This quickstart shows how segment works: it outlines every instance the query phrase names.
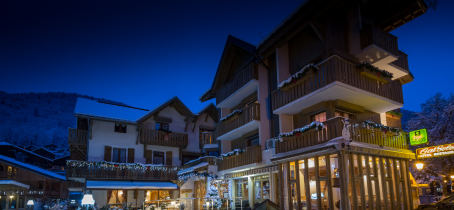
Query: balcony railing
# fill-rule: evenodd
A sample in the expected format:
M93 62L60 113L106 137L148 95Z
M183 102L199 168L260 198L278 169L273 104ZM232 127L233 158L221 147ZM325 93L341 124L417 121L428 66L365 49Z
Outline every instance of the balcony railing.
M403 51L398 51L398 59L395 61L391 62L392 65L408 71L409 70L408 61L408 55L402 52Z
M301 78L302 82L290 88L284 92L280 91L279 89L272 92L271 97L272 109L273 111L294 101L334 82L338 81L366 91L400 103L403 103L402 85L398 82L392 81L386 84L378 83L373 79L360 74L360 72L356 69L356 65L336 55L331 57L327 60L317 66L320 69L312 75Z
M67 177L79 178L98 179L118 179L151 180L178 180L177 174L181 167L173 166L155 166L145 167L145 169L138 168L136 169L125 169L118 165L117 166L105 165L98 165L97 162L79 161L68 161L66 171ZM80 163L85 162L85 165Z
M230 157L220 157L217 161L218 167L218 171L220 171L234 168L247 165L256 163L260 163L262 160L262 155L261 146L259 145L255 145L247 148L246 148L244 152L237 155L234 155Z
M316 131L315 129L302 133L299 137L295 136L291 137L284 137L282 142L280 141L275 141L275 150L276 154L292 151L294 150L312 146L322 144L336 137L342 137L343 122L344 118L340 117L336 117L326 121L323 123L326 127L325 129ZM369 127L362 122L352 120L348 120L351 124L348 130L351 140L360 142L401 149L408 149L408 146L405 132L401 132L397 135L391 132L384 133L381 129Z
M184 165L183 167L184 169L192 167L200 164L205 162L209 164L207 165L216 165L216 157L202 157L200 158L199 158L195 160L189 162L185 164Z
M237 117L223 122L218 123L216 127L216 137L219 137L250 122L256 120L260 120L260 104L256 103L253 104L248 106L242 109L242 113Z
M216 142L214 138L213 132L204 132L200 134L200 148L203 148L205 144L206 145L211 144L216 144Z
M239 73L236 75L228 82L219 89L216 93L216 104L220 103L226 99L250 81L254 79L258 79L257 69L257 65L253 63L246 67Z
M144 129L140 131L140 143L144 144L159 145L164 146L183 147L187 147L188 145L188 134L181 133L177 133L173 132L168 134L165 132L157 130L145 129Z
M88 134L87 136L88 131L86 130L77 129L69 128L68 133L68 142L71 143L85 143L87 142Z
M373 25L369 25L361 29L360 35L361 49L367 48L367 47L371 45L375 45L380 48L388 52L393 55L398 56L398 46L397 37Z
M11 180L15 180L16 176L16 172L10 171L1 171L0 174L0 180L5 180L9 179Z

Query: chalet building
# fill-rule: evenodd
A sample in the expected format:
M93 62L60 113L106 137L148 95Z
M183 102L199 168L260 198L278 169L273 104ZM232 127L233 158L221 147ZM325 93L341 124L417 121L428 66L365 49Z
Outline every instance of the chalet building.
M177 174L184 164L205 155L215 155L219 153L217 144L213 139L213 134L218 117L216 107L211 104L198 113L194 113L185 106L179 98L175 97L152 110L143 109L119 104L109 103L80 98L77 101L74 114L77 118L77 127L69 129L68 142L70 146L70 159L67 163L66 170L67 179L72 181L73 186L70 186L70 191L84 191L92 194L98 206L123 207L126 203L134 207L140 207L143 202L155 202L161 200L179 198L179 189L176 183L178 179Z
M390 115L388 111L397 110L404 104L402 85L412 81L413 76L408 67L407 54L399 50L397 37L391 34L393 30L425 13L427 6L422 0L385 0L351 1L329 0L305 0L282 22L256 46L252 45L232 36L228 36L211 88L201 96L201 102L216 98L216 105L220 110L220 122L216 125L215 138L220 142L221 158L206 157L185 165L185 171L180 172L181 177L191 178L188 173L197 172L196 165L217 166L217 174L222 181L219 188L223 192L221 197L242 197L242 204L253 207L268 199L279 205L281 209L413 209L411 178L409 171L409 160L415 158L415 154L409 150L405 132L400 131L400 119ZM198 185L208 185L208 178L201 182L180 187L198 192ZM206 192L202 192L193 196L205 197ZM234 205L238 207L239 199L235 199Z
M49 159L53 159L52 160L56 158L56 154L52 151L49 150L44 147L37 149L33 151L33 152Z
M14 145L6 142L0 142L0 155L1 155L12 158L18 161L32 165L40 167L46 169L52 166L53 164L53 160L23 148Z
M28 200L32 200L37 201L49 198L54 199L66 199L68 196L68 183L65 176L62 176L30 164L24 163L3 155L0 155L0 204L2 205L2 209L17 209L21 208L25 209Z

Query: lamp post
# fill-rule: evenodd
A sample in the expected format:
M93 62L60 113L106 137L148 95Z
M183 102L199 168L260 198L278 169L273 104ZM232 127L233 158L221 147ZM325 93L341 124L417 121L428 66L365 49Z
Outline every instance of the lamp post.
M34 201L33 200L29 200L27 203L28 206L29 204L30 208L31 210L31 206L34 205Z
M414 165L416 165L416 168L420 171L423 169L424 165L424 163L420 162L418 162Z
M88 205L93 205L95 201L94 200L92 194L85 194L81 202L82 205L87 205L87 210L88 210Z

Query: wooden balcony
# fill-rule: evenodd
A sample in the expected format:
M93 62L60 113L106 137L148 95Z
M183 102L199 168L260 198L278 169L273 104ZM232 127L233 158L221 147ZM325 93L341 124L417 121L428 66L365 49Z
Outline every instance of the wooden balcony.
M168 134L165 132L157 130L146 129L142 129L140 132L140 143L143 144L157 145L164 146L181 147L186 148L188 145L188 134L180 133L173 132Z
M200 148L203 149L205 145L216 144L217 144L216 140L214 138L214 133L212 132L204 132L200 134Z
M362 106L366 109L379 113L393 109L400 108L403 103L402 85L398 82L392 81L386 84L380 83L373 79L362 75L356 68L355 64L344 59L339 56L335 55L326 60L317 66L319 70L311 75L301 78L302 82L295 85L284 92L278 89L271 93L271 106L275 114L283 113L286 114L294 114L307 107L316 103L327 100L339 99L353 103ZM287 109L292 109L292 111L284 111L276 112L276 110L284 107ZM373 101L376 105L380 104L380 106L372 106L366 101ZM357 88L364 91L351 91L352 87ZM308 98L312 100L302 100L303 97ZM390 100L385 100L380 97L382 97ZM311 93L317 92L316 95ZM293 102L298 100L298 103Z
M374 45L391 54L395 56L398 56L398 46L397 37L387 32L386 32L378 27L373 25L369 25L361 29L360 36L361 49L364 49L372 45Z
M260 163L262 160L262 156L261 145L255 145L249 147L245 149L245 152L237 155L234 155L230 157L220 157L217 161L218 167L218 171L226 170L238 167L256 163Z
M216 136L218 140L232 140L241 136L242 135L258 128L258 122L260 119L260 104L254 103L242 109L242 113L239 116L217 124L216 129Z
M257 64L252 63L246 67L229 81L216 91L216 103L219 108L219 104L228 98L246 85L252 80L258 80L257 65ZM257 90L250 90L254 92Z
M154 166L147 169L121 169L121 167L110 166L102 165L97 165L97 162L84 162L91 165L87 165L79 166L80 162L84 161L68 161L66 171L67 177L76 178L98 179L102 179L104 180L108 179L133 180L177 180L178 178L177 174L181 167L173 166Z
M316 131L315 129L309 131L301 134L299 137L294 136L292 137L285 137L282 142L278 141L275 141L275 153L277 154L317 145L325 143L334 138L338 137L342 137L343 122L344 118L336 117L324 122L326 129ZM353 120L349 120L351 125L348 129L351 140L366 143L389 147L400 149L408 149L406 133L402 132L396 137L394 133L388 132L385 134L382 130L375 128L369 128L361 122Z
M398 54L398 58L397 60L392 62L391 65L392 65L399 68L403 70L409 71L408 60L408 55L399 50L397 56Z
M68 131L68 143L71 144L77 144L79 143L86 144L88 137L88 131L86 130L77 129L69 128Z
M196 160L191 161L185 164L183 167L185 169L198 165L202 163L208 163L208 165L216 165L216 157L202 157Z

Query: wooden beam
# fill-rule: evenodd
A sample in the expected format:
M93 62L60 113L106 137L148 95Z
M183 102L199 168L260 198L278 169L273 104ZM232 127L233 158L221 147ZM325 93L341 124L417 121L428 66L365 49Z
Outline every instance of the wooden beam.
M322 43L325 43L322 33L314 26L314 21L311 21L310 25L318 37Z

